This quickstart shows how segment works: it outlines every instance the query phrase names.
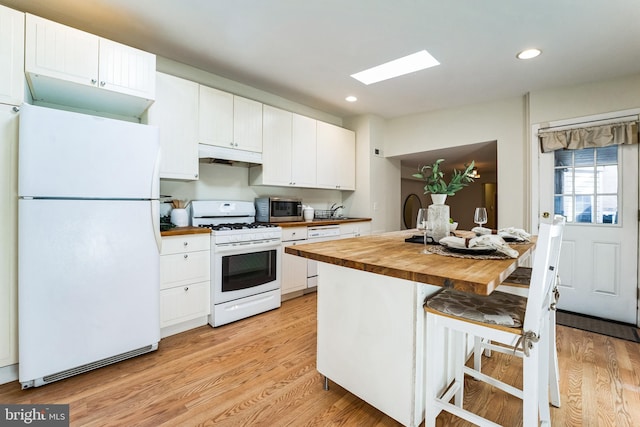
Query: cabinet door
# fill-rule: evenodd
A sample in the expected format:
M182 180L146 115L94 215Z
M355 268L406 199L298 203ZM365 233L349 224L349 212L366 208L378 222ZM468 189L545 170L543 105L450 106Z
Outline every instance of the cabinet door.
M0 240L0 367L18 363L17 320L17 159L18 137L18 114L14 112L12 106L0 104L0 196L4 202L0 205L0 236L3 236Z
M234 102L232 94L201 85L199 89L199 142L205 144L214 145L229 148L234 148L233 135L233 106Z
M210 311L210 289L209 282L204 282L183 286L179 286L174 288L161 291L160 298L160 327L162 328L200 317L207 316Z
M261 184L267 185L288 186L293 184L291 178L292 156L291 141L292 143L292 113L273 107L266 105L263 108L263 149L262 180Z
M156 73L156 102L148 109L148 123L158 127L161 149L160 178L193 180L198 178L199 165L198 160L198 95L199 87L197 83L162 73Z
M337 126L322 122L317 122L317 186L320 188L329 188L345 190L355 190L355 134L351 131Z
M0 102L9 104L18 105L22 103L24 98L24 13L19 12L0 5Z
M292 181L295 186L304 187L315 187L317 182L316 173L316 125L317 121L308 117L302 116L297 114L293 114L292 151L292 158L291 171Z
M155 99L156 75L155 77L156 63L156 55L146 52L105 39L99 39L99 86L105 89L151 100Z
M83 85L96 86L98 81L98 65L99 37L91 34L28 14L26 14L26 25L25 72L70 81Z
M210 280L210 251L198 251L196 252L188 252L161 256L160 261L160 283L161 289L165 289L177 286L185 285Z
M282 243L282 265L281 288L281 294L284 295L296 291L302 290L307 288L307 259L285 253L284 250L285 247L301 243L305 243L305 240L295 242Z
M258 102L237 96L234 96L233 119L233 138L234 148L255 152L262 152L262 132L263 128L262 117L262 104Z

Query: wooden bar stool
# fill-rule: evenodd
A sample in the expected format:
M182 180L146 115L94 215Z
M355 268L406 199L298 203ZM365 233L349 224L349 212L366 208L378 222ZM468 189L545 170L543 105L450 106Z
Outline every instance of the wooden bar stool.
M556 272L556 254L560 248L565 218L555 217L552 224L544 224L540 226L529 290L527 297L495 291L490 295L484 296L444 289L426 300L425 307L427 320L426 329L427 353L425 387L425 427L432 427L439 412L444 410L479 426L496 426L497 424L463 408L464 382L465 374L496 387L523 400L523 423L525 427L550 424L550 413L548 400L550 335L549 330L550 316ZM523 356L523 388L519 389L494 378L466 365L469 341L468 336L485 340L493 345L515 346ZM451 354L437 344L445 341L443 337L450 337L453 345L449 346ZM452 372L452 377L442 382L442 374Z

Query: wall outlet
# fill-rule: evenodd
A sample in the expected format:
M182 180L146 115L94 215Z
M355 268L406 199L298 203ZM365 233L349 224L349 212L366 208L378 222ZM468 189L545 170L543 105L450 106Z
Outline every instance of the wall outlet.
M382 149L376 148L374 148L374 155L379 157L383 157L383 153Z

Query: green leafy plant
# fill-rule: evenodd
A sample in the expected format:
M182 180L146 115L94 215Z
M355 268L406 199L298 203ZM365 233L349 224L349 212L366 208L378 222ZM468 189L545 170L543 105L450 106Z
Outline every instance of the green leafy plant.
M474 161L467 165L464 171L454 169L450 181L447 183L444 178L444 172L442 172L441 164L445 159L438 159L434 164L422 166L419 173L413 174L414 177L425 181L424 192L426 194L430 193L435 194L444 194L452 196L458 191L469 185L473 180L471 173L474 167Z

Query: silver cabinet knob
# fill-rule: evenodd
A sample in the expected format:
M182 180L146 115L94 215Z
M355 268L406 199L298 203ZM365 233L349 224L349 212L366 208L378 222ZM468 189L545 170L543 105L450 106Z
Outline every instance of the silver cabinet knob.
M101 81L100 84L101 87L103 87L107 84L106 83L105 81Z
M188 254L184 254L184 259L187 259L188 258Z
M184 287L184 291L188 291L190 289L188 287Z
M97 80L95 79L91 79L91 84L95 85L97 82Z

